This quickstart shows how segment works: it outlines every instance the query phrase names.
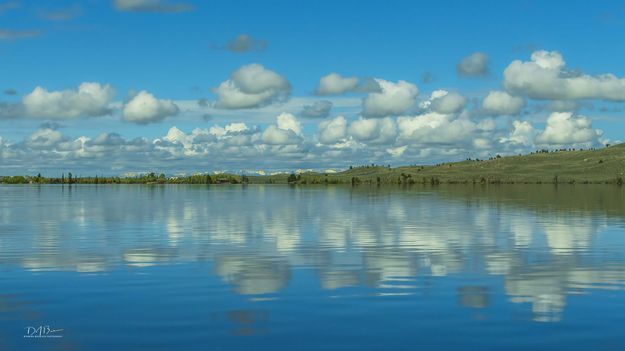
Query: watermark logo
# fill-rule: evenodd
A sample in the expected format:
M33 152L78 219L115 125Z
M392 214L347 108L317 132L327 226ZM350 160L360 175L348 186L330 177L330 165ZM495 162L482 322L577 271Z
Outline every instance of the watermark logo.
M41 325L37 326L29 326L25 328L26 334L25 332L24 338L62 338L63 334L62 333L64 329L53 328L48 325Z

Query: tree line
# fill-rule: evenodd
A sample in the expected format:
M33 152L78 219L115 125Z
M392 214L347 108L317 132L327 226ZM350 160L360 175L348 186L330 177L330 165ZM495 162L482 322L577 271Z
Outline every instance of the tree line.
M5 184L65 184L69 185L74 184L225 184L234 184L249 183L249 178L244 175L218 174L212 176L208 174L197 174L186 176L177 176L167 177L164 173L156 174L155 172L128 177L114 177L100 176L86 177L76 176L68 171L67 175L63 173L60 177L44 177L40 174L33 176L4 176L0 177L0 183Z

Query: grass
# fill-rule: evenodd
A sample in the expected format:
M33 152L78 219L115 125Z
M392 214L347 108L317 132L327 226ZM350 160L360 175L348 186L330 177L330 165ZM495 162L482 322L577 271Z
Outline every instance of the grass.
M595 184L601 183L622 184L625 177L625 143L595 150L567 150L548 152L539 152L526 155L502 157L479 161L474 160L446 163L433 166L409 166L394 168L379 166L356 167L339 173L327 174L311 172L299 174L296 184L358 184L362 183L401 184L415 184L419 183L434 184L448 183L446 184L465 183L511 184L572 183ZM249 177L251 183L287 183L287 175Z

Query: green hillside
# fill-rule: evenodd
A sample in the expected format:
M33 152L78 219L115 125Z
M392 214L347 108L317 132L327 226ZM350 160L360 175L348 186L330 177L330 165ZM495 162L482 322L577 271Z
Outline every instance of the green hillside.
M470 160L441 164L433 166L410 166L394 168L379 166L356 167L339 173L326 174L318 173L302 173L297 178L296 183L301 184L372 183L393 184L440 183L616 183L622 184L625 173L625 143L614 146L592 150L565 150L546 152L540 152L519 156L498 157L488 160ZM252 183L287 183L287 175L279 176L249 177Z

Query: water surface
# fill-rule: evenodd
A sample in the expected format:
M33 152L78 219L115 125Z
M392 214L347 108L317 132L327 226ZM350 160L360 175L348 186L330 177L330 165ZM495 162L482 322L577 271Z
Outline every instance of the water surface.
M177 350L199 349L222 350L473 350L625 350L625 190L611 186L467 186L415 187L161 186L97 186L0 186L0 350ZM61 337L24 337L34 333L28 327L47 326L61 331L47 334Z

